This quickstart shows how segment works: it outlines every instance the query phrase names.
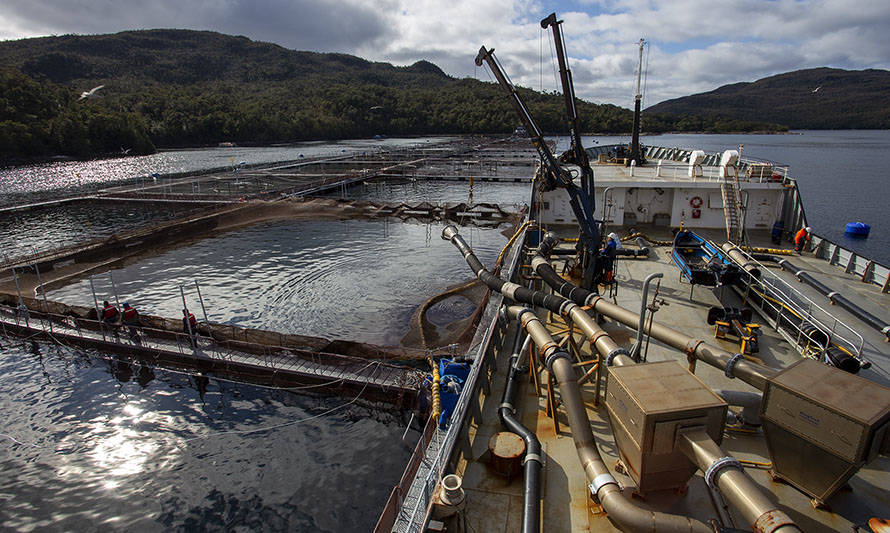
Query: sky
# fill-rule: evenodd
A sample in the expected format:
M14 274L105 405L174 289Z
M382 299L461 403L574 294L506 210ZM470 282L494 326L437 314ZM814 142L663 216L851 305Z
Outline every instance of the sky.
M513 83L542 91L561 91L550 30L542 30L539 21L554 11L563 22L562 29L577 96L587 101L633 107L640 38L648 42L644 49L644 107L672 98L711 90L729 83L751 81L778 73L823 66L848 69L890 68L890 0L873 0L505 0L4 0L0 10L0 40L52 35L113 33L133 29L176 28L210 30L278 44L288 49L346 53L403 66L427 59L452 76L494 80L485 67L475 67L474 59L481 45L495 49L495 54Z

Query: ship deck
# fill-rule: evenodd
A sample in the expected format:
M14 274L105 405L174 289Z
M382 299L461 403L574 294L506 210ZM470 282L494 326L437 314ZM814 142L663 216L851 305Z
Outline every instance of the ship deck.
M544 531L617 531L612 522L593 505L562 406L557 409L558 430L546 413L546 370L540 376L541 395L526 378L515 400L518 418L540 438L545 456L542 477L542 526ZM473 459L461 463L458 468L467 496L466 520L471 531L516 531L520 530L523 487L521 474L509 481L493 473L484 460L489 438L501 430L496 412L500 404L511 350L506 349L496 355L496 373L491 378L492 389L483 401L482 414L470 429ZM739 351L738 344L714 338L714 328L705 322L709 307L722 304L718 298L723 290L723 305L741 305L741 297L730 290L696 286L690 299L690 286L670 261L670 246L653 247L649 257L637 259L620 257L616 267L618 305L638 311L644 279L655 271L663 273L657 297L664 302L654 320L732 351ZM750 464L746 471L804 531L849 531L873 517L888 517L890 510L887 490L890 485L890 458L880 457L860 470L849 482L849 490L839 492L827 501L831 509L815 509L808 496L791 486L773 481L765 467ZM890 386L890 347L884 336L841 309L829 305L827 298L794 278L792 273L780 272L778 266L768 267L823 307L862 334L862 356L873 364L859 373L862 377ZM888 316L890 294L882 294L880 286L867 283L807 253L788 259L877 316ZM700 471L689 483L685 494L674 492L649 493L635 500L643 507L693 517L706 522L717 515ZM619 458L603 402L594 406L594 385L589 382L582 387L589 417L603 458L626 492L635 491L632 479L613 470ZM788 366L802 357L782 336L755 315L754 321L763 324L759 352L750 359L775 368ZM764 463L769 462L765 440L760 430L726 429L722 447L738 459ZM698 363L695 374L711 388L748 391L756 389L739 380L726 378L723 371ZM644 349L648 362L675 360L686 366L686 356L654 339ZM604 327L621 347L632 345L637 331L607 319ZM654 240L671 240L669 227L638 228ZM753 246L769 246L768 232L753 232L750 236ZM702 230L700 234L719 243L726 242L723 230ZM750 528L734 510L729 510L736 528ZM629 228L608 228L622 236ZM566 230L560 237L575 237ZM654 285L648 295L652 300Z

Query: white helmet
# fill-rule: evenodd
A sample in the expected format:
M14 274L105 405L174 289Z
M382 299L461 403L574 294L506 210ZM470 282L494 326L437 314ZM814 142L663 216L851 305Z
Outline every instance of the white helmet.
M609 233L608 236L609 238L616 241L617 243L619 240L619 239L616 233L612 232L613 233Z
M807 226L805 229L806 232L809 233L811 232L811 227Z

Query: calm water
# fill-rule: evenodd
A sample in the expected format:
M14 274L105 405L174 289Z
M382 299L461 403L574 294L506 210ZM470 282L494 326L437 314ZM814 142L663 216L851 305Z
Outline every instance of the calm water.
M81 243L110 236L115 233L182 216L196 208L173 204L79 201L59 206L45 206L27 210L0 213L0 259L5 255L13 257L56 248L66 245Z
M151 155L87 161L70 161L4 168L0 168L0 205L42 200L70 192L89 192L95 188L125 181L141 176L148 176L154 173L165 174L224 167L241 163L253 164L300 159L302 157L331 156L430 144L445 140L441 138L395 138L379 140L362 139L333 142L311 142L269 147L236 147L165 151Z
M203 386L191 375L106 361L100 355L0 338L0 405L3 415L0 444L0 518L3 530L82 531L367 531L372 529L380 511L410 454L400 440L406 420L404 414L368 409L351 398L320 398L211 379Z
M176 248L111 272L120 301L127 300L142 312L174 318L181 316L182 303L178 285L184 282L189 307L199 314L200 306L192 284L197 279L211 321L292 333L345 339L395 346L408 331L409 318L422 301L472 276L458 251L440 238L443 225L361 220L357 221L289 221L258 225ZM507 240L497 229L463 228L460 232L473 247L481 260L491 265ZM49 292L49 299L91 307L93 300L88 279ZM114 301L109 276L99 275L94 278L98 299Z

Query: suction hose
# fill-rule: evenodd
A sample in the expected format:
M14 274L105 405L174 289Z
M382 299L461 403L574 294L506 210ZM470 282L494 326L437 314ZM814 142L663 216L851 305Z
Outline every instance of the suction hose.
M535 434L521 423L515 415L515 410L513 403L518 385L516 377L518 370L517 365L521 355L527 350L532 337L526 336L522 347L514 352L511 357L506 384L502 399L498 412L501 423L504 428L520 436L526 444L526 449L523 461L524 469L524 480L522 526L522 533L534 533L540 530L540 478L542 466L542 448ZM518 327L514 347L517 343L523 330Z
M585 334L596 351L604 355L607 366L634 363L628 351L618 346L598 324L577 304L562 296L529 289L514 283L506 281L488 272L459 234L456 226L450 225L443 229L442 238L449 241L459 249L470 267L483 282L494 291L502 294L509 300L547 309L574 322ZM579 292L584 289L576 288Z
M511 305L507 310L507 316L518 321L538 346L542 347L542 357L548 369L557 380L561 399L565 408L574 443L592 493L602 505L611 520L615 522L621 530L631 532L643 531L652 532L683 532L706 533L713 531L709 526L699 521L686 517L642 509L626 498L605 464L597 448L570 356L554 342L547 329L530 309Z
M846 310L871 327L879 331L886 337L885 341L890 342L890 324L863 309L842 295L837 291L833 291L828 287L817 280L811 275L782 258L767 254L752 254L753 258L760 261L768 261L776 263L783 269L792 272L800 281L809 285L827 297L831 302Z
M698 360L722 370L730 378L736 377L760 390L764 388L767 380L777 374L777 370L750 362L740 354L734 354L700 339L694 338L654 322L648 327L650 336L687 354L690 361ZM639 328L639 314L615 304L560 277L553 269L546 258L557 241L557 237L551 233L547 233L538 249L538 254L532 259L532 266L536 273L557 292L579 305L589 306L595 311L634 328Z

